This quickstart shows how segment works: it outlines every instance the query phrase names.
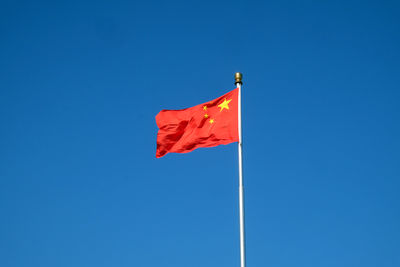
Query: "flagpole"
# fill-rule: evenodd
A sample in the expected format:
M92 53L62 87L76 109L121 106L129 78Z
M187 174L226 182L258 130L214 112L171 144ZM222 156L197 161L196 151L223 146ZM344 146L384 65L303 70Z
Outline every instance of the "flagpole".
M245 231L244 222L245 224L244 217L244 188L243 184L242 161L242 132L241 109L241 96L242 78L242 74L238 71L235 75L235 83L239 91L238 94L238 128L239 134L238 151L239 173L239 215L240 237L240 257L241 267L246 267L245 248Z

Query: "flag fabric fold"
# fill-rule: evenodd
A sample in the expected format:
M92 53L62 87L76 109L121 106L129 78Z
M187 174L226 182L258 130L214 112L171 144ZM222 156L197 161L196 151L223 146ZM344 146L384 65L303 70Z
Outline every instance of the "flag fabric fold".
M156 157L159 158L168 153L185 153L190 152L199 147L211 147L223 144L227 144L239 141L238 130L238 95L239 89L237 88L222 96L211 101L192 107L180 110L162 110L156 116L156 122L159 129L157 136L157 144Z

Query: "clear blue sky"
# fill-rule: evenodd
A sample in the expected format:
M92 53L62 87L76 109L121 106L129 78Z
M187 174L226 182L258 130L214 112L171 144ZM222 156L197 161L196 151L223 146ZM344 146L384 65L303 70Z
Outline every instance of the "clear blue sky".
M85 267L89 266L148 267L208 267L239 266L237 187L237 144L195 150L188 154L170 154L160 159L155 159L156 133L155 115L162 109L177 109L192 106L215 98L234 88L233 73L240 70L244 74L243 101L244 167L245 180L248 266L314 267L396 267L400 266L400 6L398 1L41 1L20 1L2 0L0 6L0 267Z

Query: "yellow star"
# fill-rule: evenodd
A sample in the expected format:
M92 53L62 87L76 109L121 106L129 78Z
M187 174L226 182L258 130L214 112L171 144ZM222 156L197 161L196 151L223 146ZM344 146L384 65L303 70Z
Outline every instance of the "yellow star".
M205 106L207 105L203 106L203 110L207 110L207 106Z
M221 113L224 108L225 108L229 110L229 105L228 105L231 101L233 99L231 99L227 101L226 98L225 98L224 102L218 105L219 108L220 106L220 111Z
M205 118L207 119L209 116L208 114L205 114L204 117Z
M209 122L211 124L213 124L215 122L214 119L210 119Z

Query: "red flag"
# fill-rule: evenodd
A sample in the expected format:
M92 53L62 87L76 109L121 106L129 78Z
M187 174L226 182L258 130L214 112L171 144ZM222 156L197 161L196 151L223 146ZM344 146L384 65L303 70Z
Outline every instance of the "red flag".
M237 88L214 100L192 107L180 110L162 110L156 117L156 122L159 129L157 137L157 146L156 157L159 158L170 152L181 153L186 153L200 147L211 147L223 144L227 144L239 141L238 132L238 88Z

